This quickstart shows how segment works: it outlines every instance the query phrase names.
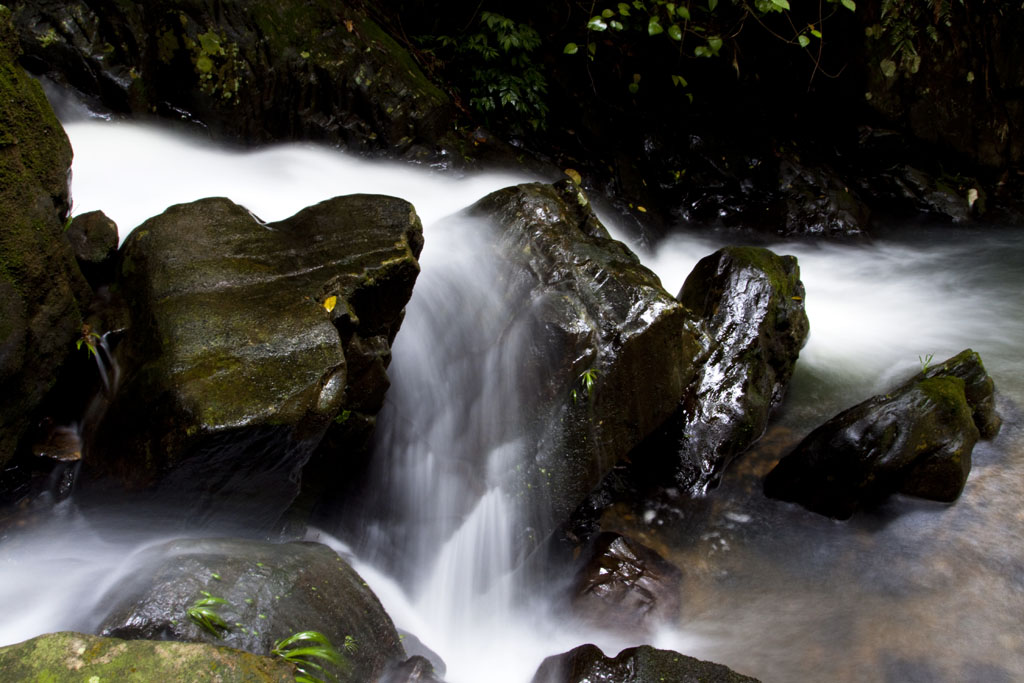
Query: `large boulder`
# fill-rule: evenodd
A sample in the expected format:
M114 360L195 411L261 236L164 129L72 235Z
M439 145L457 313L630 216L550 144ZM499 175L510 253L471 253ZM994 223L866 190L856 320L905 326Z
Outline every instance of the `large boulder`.
M693 360L700 348L685 309L663 289L659 280L625 245L611 238L595 216L584 193L570 180L551 185L525 184L495 192L473 205L469 213L486 218L493 226L507 290L504 297L512 312L510 325L518 326L531 348L515 373L536 389L525 403L524 427L527 456L507 487L512 495L532 501L523 507L536 513L530 521L540 540L563 521L614 465L671 414L695 372Z
M679 453L679 482L701 491L717 480L724 468L764 433L771 413L782 401L801 348L806 342L809 326L803 303L804 290L795 256L781 256L761 247L726 247L701 260L686 279L678 297L699 323L704 349L696 378L687 388L677 414L667 428L667 435Z
M202 520L230 509L252 529L271 526L296 495L302 467L332 424L358 434L371 429L387 388L391 346L419 271L417 257L423 244L420 222L410 203L389 196L352 195L322 202L280 222L266 225L245 209L222 197L175 206L137 228L122 246L119 284L131 312L131 326L117 352L125 379L106 416L87 445L84 474L115 475L132 489L157 489L187 515L201 510ZM357 455L351 452L335 452L335 458Z
M192 117L222 134L252 143L297 139L323 140L361 151L394 151L411 158L435 158L443 146L454 110L446 95L426 78L410 55L376 25L358 3L325 0L254 3L238 1L177 0L143 3L125 1L78 0L74 2L17 2L12 6L29 67L92 98L111 111L145 115L155 113L173 118Z
M64 220L70 209L68 182L72 151L67 138L37 82L30 78L16 62L20 49L10 23L10 10L0 5L0 467L10 461L31 427L34 412L56 381L59 371L82 333L82 308L91 296L64 235Z
M877 504L895 492L950 503L960 496L971 468L971 453L979 437L992 438L1001 426L994 409L994 387L977 354L967 349L956 356L926 369L895 390L872 398L837 415L811 433L768 474L763 487L769 497L793 501L821 514L846 519L861 507Z
M614 658L607 657L597 646L587 644L565 653L544 659L531 683L659 683L665 681L676 683L756 683L757 679L734 672L726 666L689 657L673 651L656 649L647 645L626 649Z
M295 679L295 669L285 661L209 644L160 641L130 641L71 632L60 632L39 636L24 642L0 648L0 668L6 681L187 681L199 683L292 683Z
M102 635L130 639L153 639L211 643L267 656L276 642L303 631L319 631L345 656L350 666L341 680L356 682L375 680L405 659L405 654L392 621L360 576L329 547L313 543L276 544L224 538L178 540L147 549L141 557L133 558L131 572L99 601L106 611L97 629ZM189 617L188 610L207 596L224 600L208 606L222 619L227 628L205 628Z

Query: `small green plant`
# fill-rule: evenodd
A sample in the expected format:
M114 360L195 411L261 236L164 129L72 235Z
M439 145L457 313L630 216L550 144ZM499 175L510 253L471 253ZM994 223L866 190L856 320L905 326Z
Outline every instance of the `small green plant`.
M349 669L349 664L345 656L334 647L325 635L317 631L302 631L277 642L271 652L272 656L277 656L294 665L298 673L295 679L297 683L325 683L329 680L338 680L325 667L323 662L344 671ZM353 638L346 635L344 647L347 652L352 653L357 649ZM329 677L320 679L321 675Z
M217 606L229 604L223 598L212 596L208 591L201 591L203 596L185 610L190 620L217 638L222 637L221 631L229 630L227 623L217 611Z
M91 326L87 323L83 323L80 336L76 343L76 348L81 349L83 345L87 348L87 351L90 358L97 354L97 346L101 340L101 336L92 330Z
M918 358L922 368L921 372L923 373L928 371L929 368L933 359L933 354L928 354L926 357L918 356Z
M589 368L580 374L578 378L579 390L575 387L571 390L570 394L574 403L576 402L581 395L585 398L590 396L596 384L598 373L596 369Z

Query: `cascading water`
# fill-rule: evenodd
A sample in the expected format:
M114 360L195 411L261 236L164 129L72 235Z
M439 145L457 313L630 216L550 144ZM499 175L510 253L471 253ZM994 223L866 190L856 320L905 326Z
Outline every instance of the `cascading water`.
M1023 678L1024 541L1017 497L1024 466L1020 411L1024 382L1018 351L1024 339L1024 232L1017 228L1000 231L927 230L862 245L773 245L799 257L812 332L782 411L764 439L725 475L722 485L682 518L654 508L623 523L657 540L667 557L684 570L683 618L655 636L653 644L723 663L767 681L856 680L1011 680ZM328 149L289 145L243 155L135 123L71 122L66 126L75 149L74 184L75 212L102 208L124 231L173 204L213 195L227 195L267 221L285 218L307 205L338 194L369 192L397 195L412 201L426 226L422 271L395 347L387 405L379 420L371 495L341 537L357 554L357 568L378 592L398 626L413 632L447 661L449 682L528 681L543 657L594 641L612 655L631 642L591 631L548 611L544 586L517 584L515 547L522 514L502 489L503 472L514 467L525 448L518 431L531 388L520 383L518 330L509 321L476 225L450 215L495 189L526 180L512 175L485 175L456 180L421 168L354 160ZM975 465L962 499L950 507L898 498L880 510L840 524L761 496L759 480L778 457L817 423L912 374L929 353L939 360L969 346L980 352L998 387L1004 427L998 439L975 448ZM0 641L7 644L59 628L90 629L97 584L131 571L133 550L163 538L159 522L139 510L130 534L123 519L81 518L71 498L44 522L5 531L0 550L0 604L6 606ZM643 257L674 294L696 260L720 246L713 239L676 237ZM320 539L335 543L326 524Z

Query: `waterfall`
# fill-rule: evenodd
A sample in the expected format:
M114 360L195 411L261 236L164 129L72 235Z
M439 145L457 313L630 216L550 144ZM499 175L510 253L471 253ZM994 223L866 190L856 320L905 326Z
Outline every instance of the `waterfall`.
M529 680L542 658L593 641L610 654L641 640L721 663L768 681L894 679L923 674L934 680L954 680L982 670L1010 681L1024 676L1024 646L1019 636L1024 600L1019 579L1024 563L1018 499L1024 461L1020 406L1024 399L1024 370L1018 359L1024 338L1024 233L1018 228L983 233L949 229L903 233L860 245L775 244L775 250L799 256L812 338L802 353L785 405L762 442L730 470L704 507L683 518L668 519L654 508L633 521L685 574L683 619L655 636L618 636L590 631L552 610L551 594L515 573L517 536L529 522L501 484L528 446L521 441L522 407L532 398L518 371L524 332L507 318L496 268L478 243L481 227L455 213L487 193L529 179L509 173L452 178L421 167L353 159L321 146L285 145L244 153L142 124L78 121L66 125L75 151L74 212L102 209L126 231L169 206L207 196L226 195L271 222L331 196L360 192L392 194L412 201L425 225L422 272L394 347L387 404L378 421L371 485L337 535L356 555L356 565L396 620L446 659L449 683ZM880 512L839 524L762 497L758 479L784 450L829 416L912 374L927 353L942 358L969 346L980 352L997 385L1005 425L998 439L975 448L974 467L962 499L950 507L897 499ZM8 607L0 644L63 628L87 628L97 591L131 568L133 551L163 538L160 520L134 509L129 517L82 520L70 499L47 521L1 531L0 602ZM726 236L677 236L642 256L674 294L695 262L718 247ZM334 528L325 524L320 539L333 543Z

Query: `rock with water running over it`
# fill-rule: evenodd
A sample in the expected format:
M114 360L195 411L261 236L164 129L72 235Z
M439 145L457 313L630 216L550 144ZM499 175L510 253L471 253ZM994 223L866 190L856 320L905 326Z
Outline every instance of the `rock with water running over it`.
M684 388L690 383L699 346L685 310L626 246L611 238L595 216L583 191L569 180L552 185L526 184L492 193L469 209L493 223L497 250L504 263L505 298L513 312L510 325L523 325L531 347L517 373L537 394L523 401L526 460L512 475L509 493L528 502L521 506L534 516L527 520L537 543L561 523L614 465L672 413Z
M39 84L25 73L16 61L20 50L10 24L10 11L0 4L0 468L24 445L39 405L54 386L64 361L75 351L75 342L81 335L82 311L92 297L63 232L63 222L71 207L68 183L72 149Z
M0 648L0 668L6 681L186 681L197 683L292 683L295 679L295 669L285 661L211 644L140 640L131 641L72 632L59 632L39 636L24 642Z
M270 654L276 642L302 631L319 631L348 659L350 670L342 673L342 681L373 681L406 659L396 628L372 591L350 565L328 547L313 543L276 544L240 539L183 539L147 549L141 557L133 559L131 572L97 603L107 608L97 631L106 636L131 639L166 639L223 645L258 654ZM209 605L224 622L227 628L212 627L219 633L215 636L189 617L188 609L208 595L226 601Z
M768 474L763 487L767 496L796 502L816 512L840 519L848 518L859 508L879 503L895 492L950 503L960 496L971 468L971 451L979 438L992 438L998 431L1001 422L994 408L994 386L977 353L967 349L951 359L926 369L892 392L872 398L837 415L809 435Z
M726 247L701 260L687 278L678 297L701 327L703 348L696 377L686 390L676 414L656 435L657 449L672 449L679 454L677 481L700 491L716 481L725 467L764 433L772 410L781 403L801 349L807 340L809 325L804 306L804 290L795 256L781 256L761 247Z
M30 68L90 97L108 110L145 115L156 113L177 120L192 118L221 133L253 144L288 139L323 140L358 151L398 153L409 158L434 158L450 142L447 137L454 110L448 97L427 79L409 53L388 36L358 3L329 0L289 0L255 3L232 0L173 0L160 3L80 1L14 3L15 17Z
M199 523L225 513L255 529L270 527L295 497L302 468L331 425L359 434L371 429L389 383L386 372L391 346L418 273L423 231L410 203L386 196L355 195L327 200L278 223L264 224L244 208L220 197L172 207L139 227L127 238L120 254L120 287L131 311L131 326L117 353L125 379L101 425L87 441L84 473L94 479L114 474L131 488L150 489L149 500L165 498L188 520ZM330 453L333 458L353 457L351 451Z
M602 627L633 633L638 629L649 629L678 619L681 590L681 572L677 567L664 559L658 553L634 540L614 533L600 533L593 541L590 559L577 575L572 604L574 611L584 619Z
M674 683L757 683L757 679L734 672L726 666L693 658L673 651L656 649L647 645L626 649L614 658L609 658L596 646L587 643L566 653L549 657L544 660L533 678L531 683L660 683L668 680Z

